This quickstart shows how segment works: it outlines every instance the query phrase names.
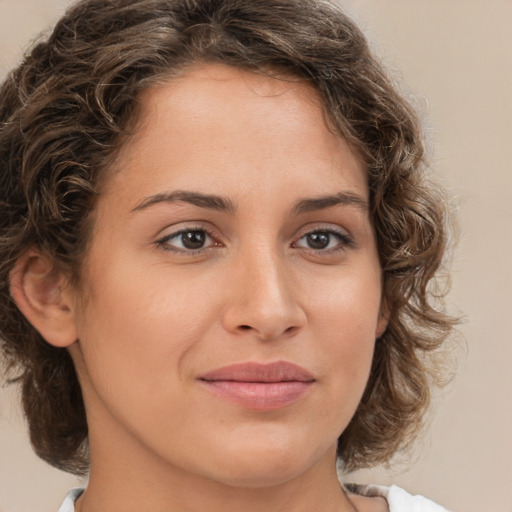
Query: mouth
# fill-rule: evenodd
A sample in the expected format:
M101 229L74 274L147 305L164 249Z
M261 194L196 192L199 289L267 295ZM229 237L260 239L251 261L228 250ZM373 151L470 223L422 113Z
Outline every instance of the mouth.
M210 392L241 407L256 410L274 410L291 405L305 395L314 384L316 380L310 372L299 366L285 361L280 361L272 363L264 364L252 362L243 363L222 367L202 375L199 380Z

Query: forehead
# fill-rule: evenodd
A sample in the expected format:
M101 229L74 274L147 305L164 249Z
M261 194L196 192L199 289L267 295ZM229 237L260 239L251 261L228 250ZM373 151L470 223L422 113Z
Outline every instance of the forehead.
M145 113L151 116L150 105L163 105L164 101L173 106L177 112L180 104L187 110L195 109L195 113L213 111L216 105L221 112L227 103L240 107L239 115L243 115L246 106L259 102L260 109L266 103L278 103L285 104L289 107L302 108L301 102L307 102L318 107L323 106L320 96L315 88L303 78L282 70L274 69L250 70L231 66L218 62L201 62L184 68L181 72L173 77L143 91L139 98L140 102L146 108ZM212 102L212 98L220 100Z
M116 190L123 178L138 179L142 188L151 182L170 180L177 189L189 184L192 177L196 177L200 185L206 187L226 187L218 182L219 177L228 173L234 183L238 179L253 180L255 185L269 184L278 175L293 182L301 178L304 183L318 182L330 173L334 180L343 177L345 185L366 188L366 172L360 160L348 145L326 122L321 99L317 91L302 79L283 75L276 77L217 64L201 64L190 68L179 77L145 90L138 99L140 111L133 134L124 145L115 166ZM227 190L208 190L218 194Z

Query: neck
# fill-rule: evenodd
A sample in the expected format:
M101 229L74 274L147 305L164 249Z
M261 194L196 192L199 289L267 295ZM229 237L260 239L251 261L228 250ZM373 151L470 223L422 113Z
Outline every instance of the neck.
M91 437L91 469L88 488L76 503L76 512L139 512L147 510L154 512L225 512L226 510L280 512L358 512L355 507L345 494L338 481L335 463L335 449L305 471L283 481L246 484L223 482L184 470L152 454L142 453L147 450L134 448L133 443L128 450L125 443L103 446Z

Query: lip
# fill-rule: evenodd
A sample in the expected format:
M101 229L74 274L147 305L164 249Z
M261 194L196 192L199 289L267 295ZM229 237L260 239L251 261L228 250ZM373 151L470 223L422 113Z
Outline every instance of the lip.
M200 376L198 380L214 394L244 408L259 410L274 410L291 405L301 398L312 386L316 380L310 372L295 364L284 361L263 364L255 362L240 363L219 368Z

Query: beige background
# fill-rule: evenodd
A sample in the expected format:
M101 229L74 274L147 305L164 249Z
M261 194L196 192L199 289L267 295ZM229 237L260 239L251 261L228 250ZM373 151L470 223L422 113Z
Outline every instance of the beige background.
M465 313L467 319L461 330L464 340L457 378L438 400L431 430L419 445L413 467L402 464L391 470L379 469L353 476L361 481L372 481L385 484L393 482L437 500L456 512L512 512L512 500L509 496L512 485L512 327L512 202L510 198L512 190L512 0L342 0L348 11L358 20L381 55L419 100L419 106L426 113L428 130L435 148L434 157L436 171L457 198L462 237L454 262L453 289L450 298L452 311ZM13 389L0 391L0 512L55 512L67 489L77 483L76 479L48 467L31 453ZM64 0L0 0L0 75L17 62L22 50L34 35L55 20L68 2Z

